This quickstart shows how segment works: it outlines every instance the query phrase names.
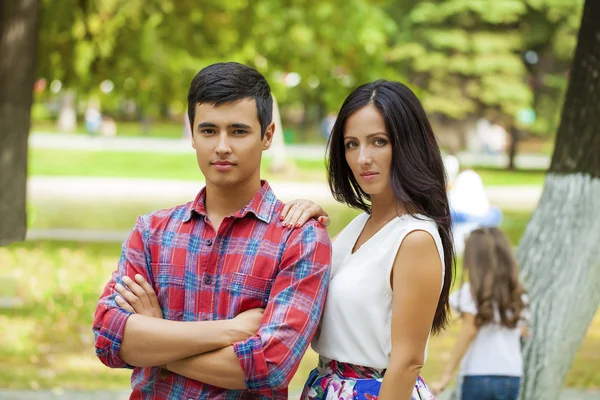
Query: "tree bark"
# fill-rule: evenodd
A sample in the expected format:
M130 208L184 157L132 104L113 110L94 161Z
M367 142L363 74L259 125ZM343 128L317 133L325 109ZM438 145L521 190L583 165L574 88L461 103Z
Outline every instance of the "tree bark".
M532 337L524 347L525 373L521 388L521 400L558 399L564 380L587 329L600 303L600 230L598 226L600 219L600 120L600 23L600 0L586 0L571 75L551 165L540 202L533 215L518 249L517 256L522 266L522 276L531 298L533 319Z
M515 163L515 159L517 154L518 146L519 140L520 142L521 135L518 129L513 125L511 125L508 130L510 137L510 142L508 150L508 164L507 169L512 171L516 169Z
M276 98L273 95L273 112L272 119L275 124L275 129L270 149L266 151L272 155L272 164L270 170L274 173L280 173L284 172L286 168L287 158L286 149L284 139L282 123L278 105Z
M39 0L22 0L20 1L0 1L0 245L6 245L12 242L24 240L26 232L26 190L27 168L27 144L30 125L30 114L33 98L33 88L35 76L39 11Z

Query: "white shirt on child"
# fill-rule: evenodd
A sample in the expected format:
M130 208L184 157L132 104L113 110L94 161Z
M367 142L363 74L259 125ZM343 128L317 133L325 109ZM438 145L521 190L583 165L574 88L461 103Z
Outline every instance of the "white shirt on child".
M392 289L390 283L390 276L395 259L401 244L408 233L417 230L427 231L434 239L441 262L442 288L444 273L444 254L441 240L436 223L427 217L406 215L395 218L383 227L352 254L352 250L368 219L368 214L364 213L357 216L337 237L333 245L331 278L320 328L312 343L312 348L326 359L379 369L387 369L391 353ZM425 348L425 359L428 352Z
M463 357L461 364L461 376L474 375L511 376L519 377L523 376L523 362L520 339L521 335L521 322L514 328L505 327L500 322L499 314L496 310L494 321L481 326L476 336ZM452 293L450 297L450 306L458 312L477 315L477 306L471 293L469 283L464 283L460 289ZM529 322L529 308L521 310L520 321ZM523 294L523 301L527 304L527 297Z

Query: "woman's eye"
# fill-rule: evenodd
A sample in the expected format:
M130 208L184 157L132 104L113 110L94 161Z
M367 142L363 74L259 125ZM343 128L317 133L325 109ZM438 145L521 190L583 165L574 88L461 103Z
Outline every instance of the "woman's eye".
M379 146L383 146L388 143L387 142L386 140L381 138L377 138L377 140L376 138L374 142L375 144L375 145Z
M357 146L358 145L354 142L347 142L346 144L346 148L356 148Z

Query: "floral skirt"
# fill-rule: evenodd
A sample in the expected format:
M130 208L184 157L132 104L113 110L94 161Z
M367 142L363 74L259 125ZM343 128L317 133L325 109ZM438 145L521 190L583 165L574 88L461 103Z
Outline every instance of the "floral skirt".
M318 367L311 372L303 390L300 400L377 400L385 371L376 369L338 362L333 360L326 363L320 358ZM410 400L435 400L422 378L418 377Z

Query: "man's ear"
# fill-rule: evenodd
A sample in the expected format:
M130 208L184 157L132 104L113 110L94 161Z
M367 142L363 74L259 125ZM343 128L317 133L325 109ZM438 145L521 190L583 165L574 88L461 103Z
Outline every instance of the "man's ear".
M271 146L274 134L275 129L275 125L273 121L267 127L265 131L265 134L262 140L263 142L263 150L268 150Z

